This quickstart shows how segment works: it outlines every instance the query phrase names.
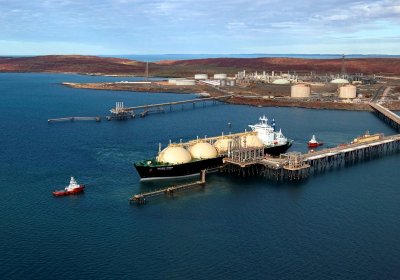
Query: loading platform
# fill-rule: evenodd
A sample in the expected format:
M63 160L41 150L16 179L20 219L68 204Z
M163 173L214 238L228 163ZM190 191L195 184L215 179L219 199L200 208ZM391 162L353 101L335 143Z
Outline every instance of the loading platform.
M256 149L242 148L234 151L230 151L230 156L224 159L224 165L221 170L228 173L236 173L243 176L259 174L271 179L282 180L287 180L302 179L306 178L312 173L324 171L328 168L339 167L343 165L356 163L364 159L368 159L400 151L400 134L384 137L382 136L376 140L365 142L340 145L336 147L322 150L305 153L293 152L282 154L278 157L272 157L267 155L261 156L261 149Z

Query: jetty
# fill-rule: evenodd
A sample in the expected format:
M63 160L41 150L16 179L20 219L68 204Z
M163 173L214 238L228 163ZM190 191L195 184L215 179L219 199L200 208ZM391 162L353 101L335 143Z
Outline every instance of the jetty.
M117 102L115 108L110 109L111 116L107 117L108 120L116 119L117 120L123 120L135 117L137 111L142 111L139 116L143 117L151 113L156 113L165 112L166 107L172 112L177 105L181 105L181 109L183 110L185 104L191 104L192 108L196 108L196 104L201 103L204 108L207 102L211 102L214 104L219 101L223 101L233 96L229 95L225 95L224 96L201 98L199 98L188 100L172 102L153 104L143 105L131 107L125 107L123 102Z
M137 194L130 198L130 202L133 202L137 204L145 204L147 201L147 199L155 197L162 195L171 196L176 192L185 190L200 186L204 186L206 182L205 176L206 170L202 170L200 173L200 180L193 182L182 184L160 189L142 193Z
M304 179L315 173L323 171L330 168L334 168L351 165L364 160L379 157L387 154L400 152L400 134L388 136L381 135L378 139L370 141L357 143L343 144L333 148L325 149L318 151L313 151L303 154L299 152L293 152L282 154L278 157L272 157L268 155L263 155L263 149L258 149L242 147L228 151L229 156L223 159L224 165L221 170L227 173L235 173L239 175L260 175L270 179L279 180L297 180Z
M164 108L160 107L159 108L151 109L146 110L141 113L140 112L140 117L145 117L150 114L165 113L165 112Z
M101 121L101 117L99 116L95 116L97 117L68 117L58 118L48 119L48 123L59 122L66 122L83 121L94 121L99 122Z
M379 118L380 118L386 122L391 126L398 131L400 131L400 116L396 114L384 107L378 103L372 102L369 103L369 104L375 112Z

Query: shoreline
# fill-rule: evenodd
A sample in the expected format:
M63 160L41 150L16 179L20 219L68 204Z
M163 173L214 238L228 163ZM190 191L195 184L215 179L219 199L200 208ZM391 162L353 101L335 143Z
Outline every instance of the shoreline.
M287 97L269 98L264 98L261 96L255 99L253 96L241 95L233 95L233 97L225 101L227 104L242 105L246 105L258 107L292 107L321 110L337 110L360 111L364 111L373 112L372 108L366 102L353 103L326 101L315 101L295 100ZM221 96L221 92L213 87L207 86L179 86L171 85L149 84L127 84L105 83L73 83L63 82L62 85L78 89L105 90L127 91L134 92L168 93L185 94L198 94L206 92L212 97L215 96ZM395 111L400 111L400 100L398 101L386 102L385 105L388 109Z

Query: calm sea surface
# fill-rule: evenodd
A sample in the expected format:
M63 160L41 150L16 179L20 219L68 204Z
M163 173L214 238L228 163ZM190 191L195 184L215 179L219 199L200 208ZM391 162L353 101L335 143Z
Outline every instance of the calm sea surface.
M313 133L330 147L350 140L366 131L392 134L396 132L370 113L290 108L259 108L244 106L220 105L174 112L123 122L83 122L48 124L47 119L52 117L105 115L116 101L123 101L127 106L190 99L192 95L80 90L61 86L59 82L117 81L121 78L52 74L29 74L0 74L0 194L1 198L0 251L0 274L2 279L398 279L400 272L400 179L398 154L315 176L301 183L276 183L260 178L241 178L218 174L208 175L206 188L177 194L174 198L158 198L143 206L130 205L127 199L135 193L167 185L164 183L139 183L139 178L132 166L133 162L155 155L160 141L165 146L169 141L228 132L227 122L232 122L232 132L242 131L262 114L273 117L286 135L295 140L292 150L305 151L306 143ZM60 198L53 198L50 192L67 184L71 175L88 187L83 195Z

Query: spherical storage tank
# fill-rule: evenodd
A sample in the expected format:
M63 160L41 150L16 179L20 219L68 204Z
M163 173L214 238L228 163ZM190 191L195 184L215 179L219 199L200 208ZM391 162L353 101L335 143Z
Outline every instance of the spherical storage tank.
M214 143L214 147L216 148L219 153L226 153L228 150L229 144L232 140L228 138L220 138Z
M199 142L189 148L190 153L193 158L200 159L206 159L213 158L217 157L217 151L210 143L204 142Z
M192 86L196 84L195 80L190 80L186 79L184 80L178 80L176 81L176 85L187 85Z
M206 80L208 79L208 75L206 74L195 74L194 79L197 80Z
M305 98L310 97L310 87L303 84L296 84L298 85L293 85L291 88L291 97L296 98Z
M352 85L348 85L340 87L339 92L339 98L348 99L352 99L356 98L356 87Z
M273 81L272 84L285 85L290 84L290 81L286 79L277 79Z
M214 74L214 79L227 79L227 74L226 74L220 73L222 74Z
M190 162L192 158L190 154L187 150L182 147L177 145L171 144L159 153L157 160L160 162L164 163L179 164Z
M251 135L242 136L241 139L241 143L243 147L254 148L259 148L263 147L263 143L261 141L256 135L250 134Z

